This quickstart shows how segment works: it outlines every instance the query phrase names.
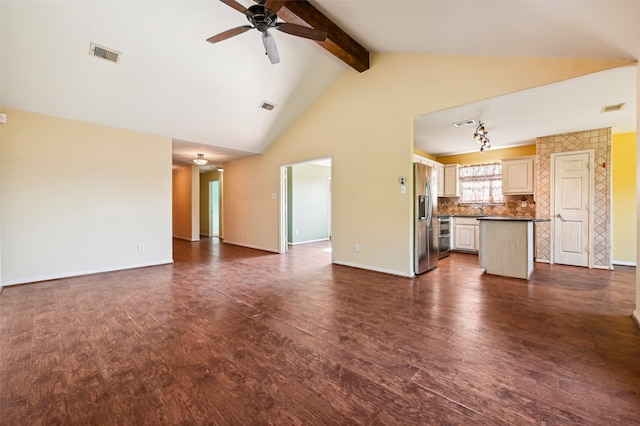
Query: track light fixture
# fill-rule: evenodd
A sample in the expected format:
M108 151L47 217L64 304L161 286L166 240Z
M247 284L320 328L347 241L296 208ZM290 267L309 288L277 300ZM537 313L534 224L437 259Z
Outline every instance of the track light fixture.
M208 163L208 159L207 161L204 157L204 154L200 153L198 153L196 158L192 160L196 165L204 165Z
M473 135L476 142L481 145L480 152L482 152L485 150L490 149L491 145L489 140L487 136L488 132L486 131L483 123L479 121L479 124L475 131L474 135Z

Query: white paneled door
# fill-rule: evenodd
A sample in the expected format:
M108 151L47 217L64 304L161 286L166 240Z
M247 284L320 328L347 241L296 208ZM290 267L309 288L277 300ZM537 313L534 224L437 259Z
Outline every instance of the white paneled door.
M553 154L554 177L553 182L553 215L552 219L554 234L554 262L557 263L578 266L589 266L589 237L590 181L590 165L591 159L590 152Z

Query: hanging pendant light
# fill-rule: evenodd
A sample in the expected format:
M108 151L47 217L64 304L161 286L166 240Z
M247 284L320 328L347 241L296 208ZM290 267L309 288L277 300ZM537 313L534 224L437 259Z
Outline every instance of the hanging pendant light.
M208 159L207 161L204 157L204 154L200 153L198 153L196 158L192 160L196 165L204 165L208 163Z

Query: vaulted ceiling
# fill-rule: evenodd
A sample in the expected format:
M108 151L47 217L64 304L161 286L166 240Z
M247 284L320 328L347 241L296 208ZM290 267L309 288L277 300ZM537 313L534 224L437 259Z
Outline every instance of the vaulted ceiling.
M0 5L0 105L73 119L170 137L174 140L174 163L186 163L198 152L202 152L215 164L264 151L290 125L346 70L355 71L332 52L332 41L321 44L272 30L282 62L274 66L267 60L258 31L253 30L213 45L205 39L232 28L248 24L246 17L217 0L152 2L146 1L25 1L1 0ZM469 1L361 0L312 0L311 4L370 52L412 52L469 55L636 59L640 57L640 2L607 0L561 1L527 0L518 2L473 0ZM121 52L120 61L116 64L89 55L90 42ZM284 5L280 17L312 26L317 25L295 7L303 4ZM276 106L270 111L260 108L264 100ZM250 0L237 0L246 7L254 3Z

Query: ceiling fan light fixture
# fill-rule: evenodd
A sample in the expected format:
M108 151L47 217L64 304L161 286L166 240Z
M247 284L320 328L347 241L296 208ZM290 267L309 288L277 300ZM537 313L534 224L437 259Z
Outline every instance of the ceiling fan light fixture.
M204 154L200 153L198 153L196 158L191 161L197 165L206 165L208 162L209 161L204 158Z
M317 41L325 41L328 33L309 26L285 22L278 22L277 12L285 5L285 0L254 0L257 4L250 7L246 8L235 0L220 0L225 4L245 15L251 25L234 28L223 32L207 39L211 43L216 43L241 34L251 29L255 29L262 33L262 39L266 54L273 65L281 62L275 41L268 30L273 29L295 36Z

